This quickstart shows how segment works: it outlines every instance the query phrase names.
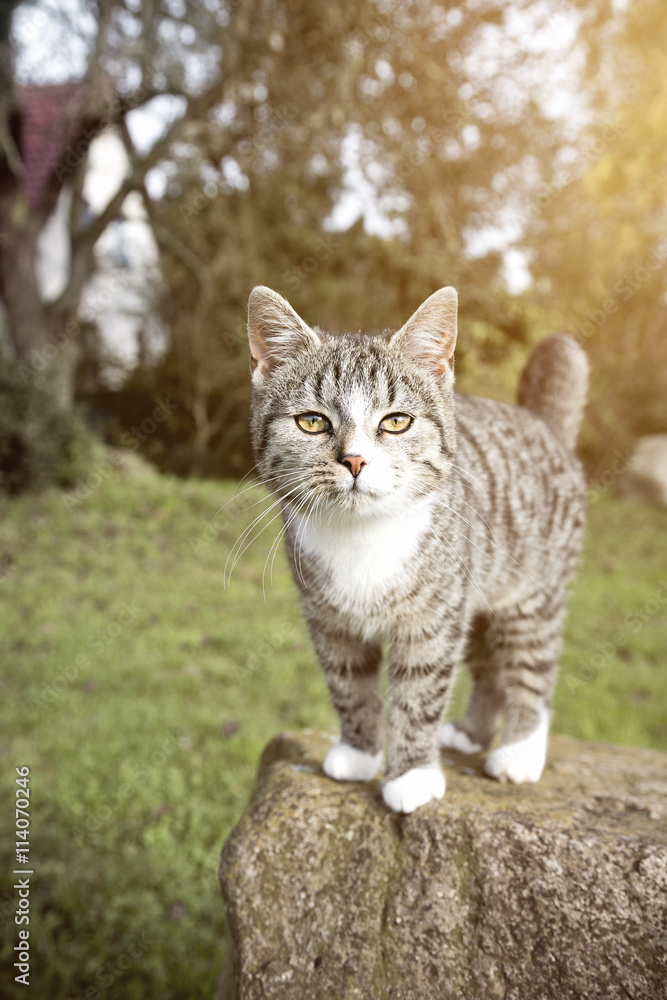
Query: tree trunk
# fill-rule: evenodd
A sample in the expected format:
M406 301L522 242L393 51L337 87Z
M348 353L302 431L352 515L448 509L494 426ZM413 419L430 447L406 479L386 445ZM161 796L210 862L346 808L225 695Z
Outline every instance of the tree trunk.
M39 231L30 218L23 197L0 198L0 230L4 235L0 248L0 286L6 314L9 339L13 352L12 362L25 384L36 384L48 390L63 408L70 408L73 402L75 373L79 352L77 337L80 328L73 318L56 305L45 304L40 295L35 269L36 250Z

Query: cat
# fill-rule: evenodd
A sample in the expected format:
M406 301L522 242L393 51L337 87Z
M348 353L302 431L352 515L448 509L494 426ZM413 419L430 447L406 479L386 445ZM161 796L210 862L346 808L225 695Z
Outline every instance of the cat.
M288 555L309 628L340 722L340 738L324 758L324 773L339 781L372 781L380 770L383 754L383 699L380 681L383 642L389 645L385 768L381 794L391 811L409 813L444 794L446 781L438 759L440 747L471 754L489 748L504 716L502 739L486 758L485 772L495 779L517 783L538 781L543 771L567 589L579 556L585 520L585 483L574 448L587 393L587 357L573 339L558 333L537 344L520 378L517 406L454 393L453 355L457 336L457 292L449 286L433 293L396 333L333 335L307 325L278 293L259 285L249 295L248 329L252 376L252 441L260 477L281 508ZM442 724L452 673L463 659L472 675L473 687L464 720Z

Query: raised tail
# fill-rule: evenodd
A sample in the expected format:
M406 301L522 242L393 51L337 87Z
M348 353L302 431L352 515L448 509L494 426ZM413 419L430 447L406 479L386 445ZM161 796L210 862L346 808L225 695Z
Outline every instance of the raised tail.
M570 450L574 449L587 395L589 368L587 356L574 339L564 334L554 334L540 342L532 353L520 377L518 389L518 403L540 417L564 445Z

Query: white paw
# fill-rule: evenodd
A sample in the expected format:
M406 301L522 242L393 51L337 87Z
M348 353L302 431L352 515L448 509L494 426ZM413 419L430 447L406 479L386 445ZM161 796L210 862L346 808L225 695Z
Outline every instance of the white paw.
M323 764L323 771L330 777L339 781L370 781L375 777L381 765L382 755L381 751L374 755L356 749L344 743L338 743L328 751Z
M451 723L445 723L441 728L439 732L439 740L441 748L454 750L466 754L474 754L482 751L482 745L472 742L465 732Z
M445 790L445 778L443 772L437 766L428 768L414 768L406 772L397 778L385 781L382 790L384 802L395 812L410 813L433 799L439 799L443 797Z
M549 723L549 717L546 713L536 730L525 739L509 745L501 745L489 755L484 766L486 774L502 782L523 783L534 783L540 779L545 766Z

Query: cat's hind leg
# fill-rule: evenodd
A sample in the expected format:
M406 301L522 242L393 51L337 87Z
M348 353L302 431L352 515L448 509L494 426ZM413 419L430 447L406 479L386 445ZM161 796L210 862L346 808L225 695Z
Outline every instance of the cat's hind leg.
M490 753L484 768L486 773L497 780L518 783L539 781L545 764L552 697L561 645L564 593L537 593L512 609L504 611L491 621L487 634L487 640L492 649L492 658L505 694L505 726L499 746Z
M439 732L440 747L468 754L477 753L487 748L495 736L504 706L504 698L499 676L487 638L490 617L478 613L471 626L465 656L465 661L473 680L473 686L465 717L461 720L453 720L442 725Z

